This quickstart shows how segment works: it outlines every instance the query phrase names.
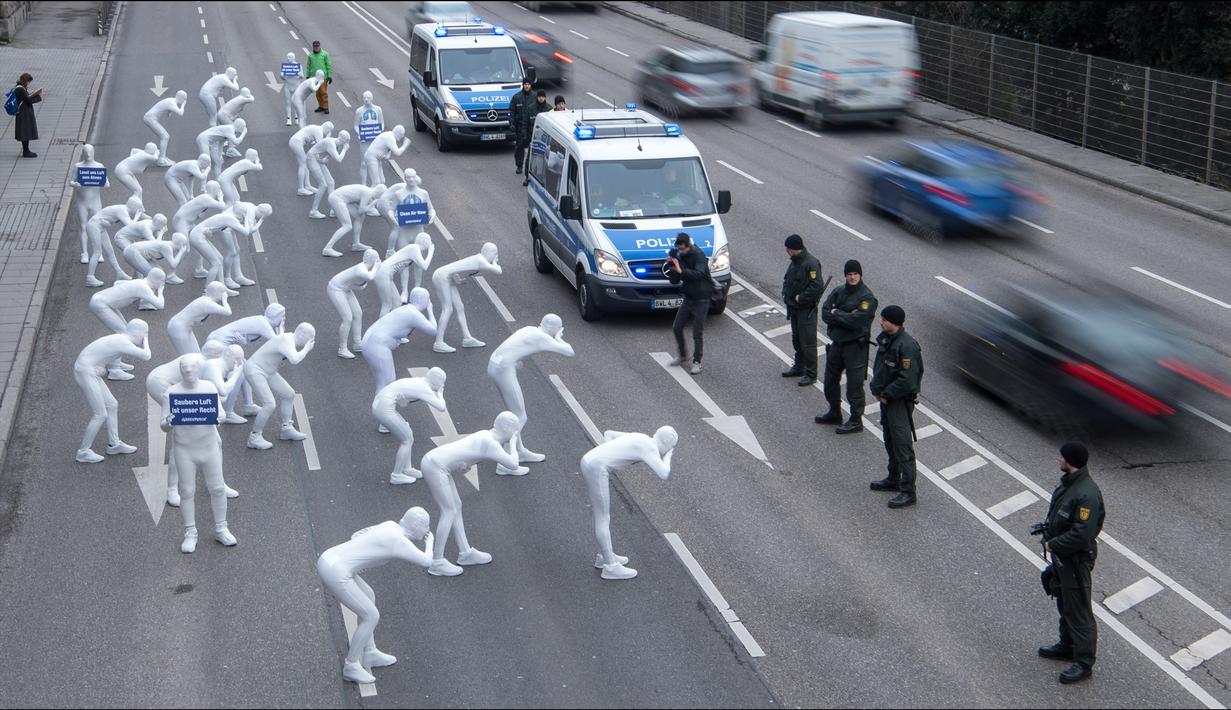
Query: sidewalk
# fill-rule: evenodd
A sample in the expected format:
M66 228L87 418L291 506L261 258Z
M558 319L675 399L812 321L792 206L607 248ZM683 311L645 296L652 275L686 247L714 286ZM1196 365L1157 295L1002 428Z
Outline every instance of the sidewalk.
M13 140L13 117L0 113L0 246L0 468L3 463L41 318L45 299L61 237L70 211L69 175L87 131L110 45L107 37L97 37L97 2L38 2L13 41L0 50L0 76L11 82L24 71L36 77L32 86L44 89L44 100L35 106L40 139L30 145L39 158L19 159L20 144ZM69 249L74 259L79 249Z
M915 105L911 115L918 120L942 127L989 144L1180 209L1226 224L1231 225L1231 192L1223 190L1045 136L995 120L958 110L943 104L921 99ZM693 42L722 49L750 61L759 44L716 28L635 2L605 2L605 6L611 10L659 28Z

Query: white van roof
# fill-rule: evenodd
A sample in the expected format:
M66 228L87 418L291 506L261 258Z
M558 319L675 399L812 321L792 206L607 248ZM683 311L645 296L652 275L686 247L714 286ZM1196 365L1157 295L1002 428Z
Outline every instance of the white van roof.
M799 12L781 13L774 16L773 21L795 22L829 28L872 27L907 26L906 23L879 17L842 12L824 11L810 11L808 12Z
M641 109L630 111L626 109L571 109L561 112L553 111L540 114L536 118L555 138L564 137L566 143L575 147L581 158L588 160L658 159L700 156L696 146L681 132L677 135L666 135L665 126L671 125L654 115ZM640 133L641 135L602 137L580 139L573 133L578 124L594 127L603 133L622 133L625 128L629 134Z

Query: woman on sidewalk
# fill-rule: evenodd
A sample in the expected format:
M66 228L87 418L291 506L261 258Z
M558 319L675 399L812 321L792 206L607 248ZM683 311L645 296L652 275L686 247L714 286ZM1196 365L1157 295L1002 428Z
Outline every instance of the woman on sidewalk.
M28 87L33 78L29 73L22 73L14 90L19 104L19 109L15 122L15 138L22 143L23 152L22 157L32 158L38 155L29 149L29 141L38 140L38 134L35 113L32 105L42 100L42 89L29 93Z

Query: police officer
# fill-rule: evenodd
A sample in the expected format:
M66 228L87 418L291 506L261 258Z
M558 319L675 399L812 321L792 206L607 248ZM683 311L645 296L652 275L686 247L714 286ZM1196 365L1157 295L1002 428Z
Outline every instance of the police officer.
M841 422L840 403L840 379L844 370L846 374L846 393L851 412L849 420L836 428L837 435L863 431L862 419L865 403L864 385L866 374L871 326L877 311L878 301L862 280L861 262L851 259L844 264L845 285L830 292L821 308L821 319L828 327L828 335L832 342L826 349L826 359L823 383L825 399L828 403L828 411L815 417L814 421L821 424L837 424Z
M536 97L532 90L532 83L528 77L522 80L521 91L511 97L509 106L510 118L510 127L514 133L515 143L514 157L516 168L516 174L522 174L525 157L530 141L534 119L537 114Z
M783 377L800 377L798 385L802 387L813 385L817 375L817 309L823 290L820 278L821 263L807 251L800 236L794 233L785 239L785 248L790 260L783 282L782 294L792 331L792 342L794 349L794 361L792 366L781 373Z
M1105 509L1101 492L1087 470L1088 452L1084 445L1070 441L1060 448L1059 468L1063 474L1051 497L1045 525L1042 530L1045 556L1051 555L1051 563L1042 576L1048 593L1055 597L1060 618L1058 644L1038 648L1038 655L1045 658L1073 661L1072 665L1060 673L1059 682L1070 684L1090 677L1095 660L1097 640L1097 627L1092 606L1092 572L1097 554L1097 538L1103 528Z
M878 349L875 356L873 377L869 387L872 394L880 403L880 424L883 431L884 444L888 457L888 477L870 484L872 491L899 491L888 503L888 508L900 508L916 504L916 464L913 442L914 433L913 412L924 370L920 346L904 329L905 313L901 306L891 305L881 311L882 332L877 338Z

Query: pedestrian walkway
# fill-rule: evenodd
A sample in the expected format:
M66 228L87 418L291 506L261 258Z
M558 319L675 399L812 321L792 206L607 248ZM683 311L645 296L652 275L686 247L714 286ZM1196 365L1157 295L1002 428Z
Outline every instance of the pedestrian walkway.
M0 52L0 80L7 91L23 71L36 77L32 88L42 88L44 100L35 106L40 140L30 143L38 158L20 159L20 144L13 139L13 117L0 113L0 270L0 462L3 462L34 344L56 255L69 213L70 170L89 127L93 105L106 56L109 38L97 36L97 3L58 1L36 3L27 22Z
M920 121L942 127L989 144L1183 210L1231 225L1231 192L1223 190L1049 137L993 119L958 110L943 104L921 99L916 104L912 113ZM718 48L750 61L760 44L713 27L636 2L606 2L608 8L696 43Z

